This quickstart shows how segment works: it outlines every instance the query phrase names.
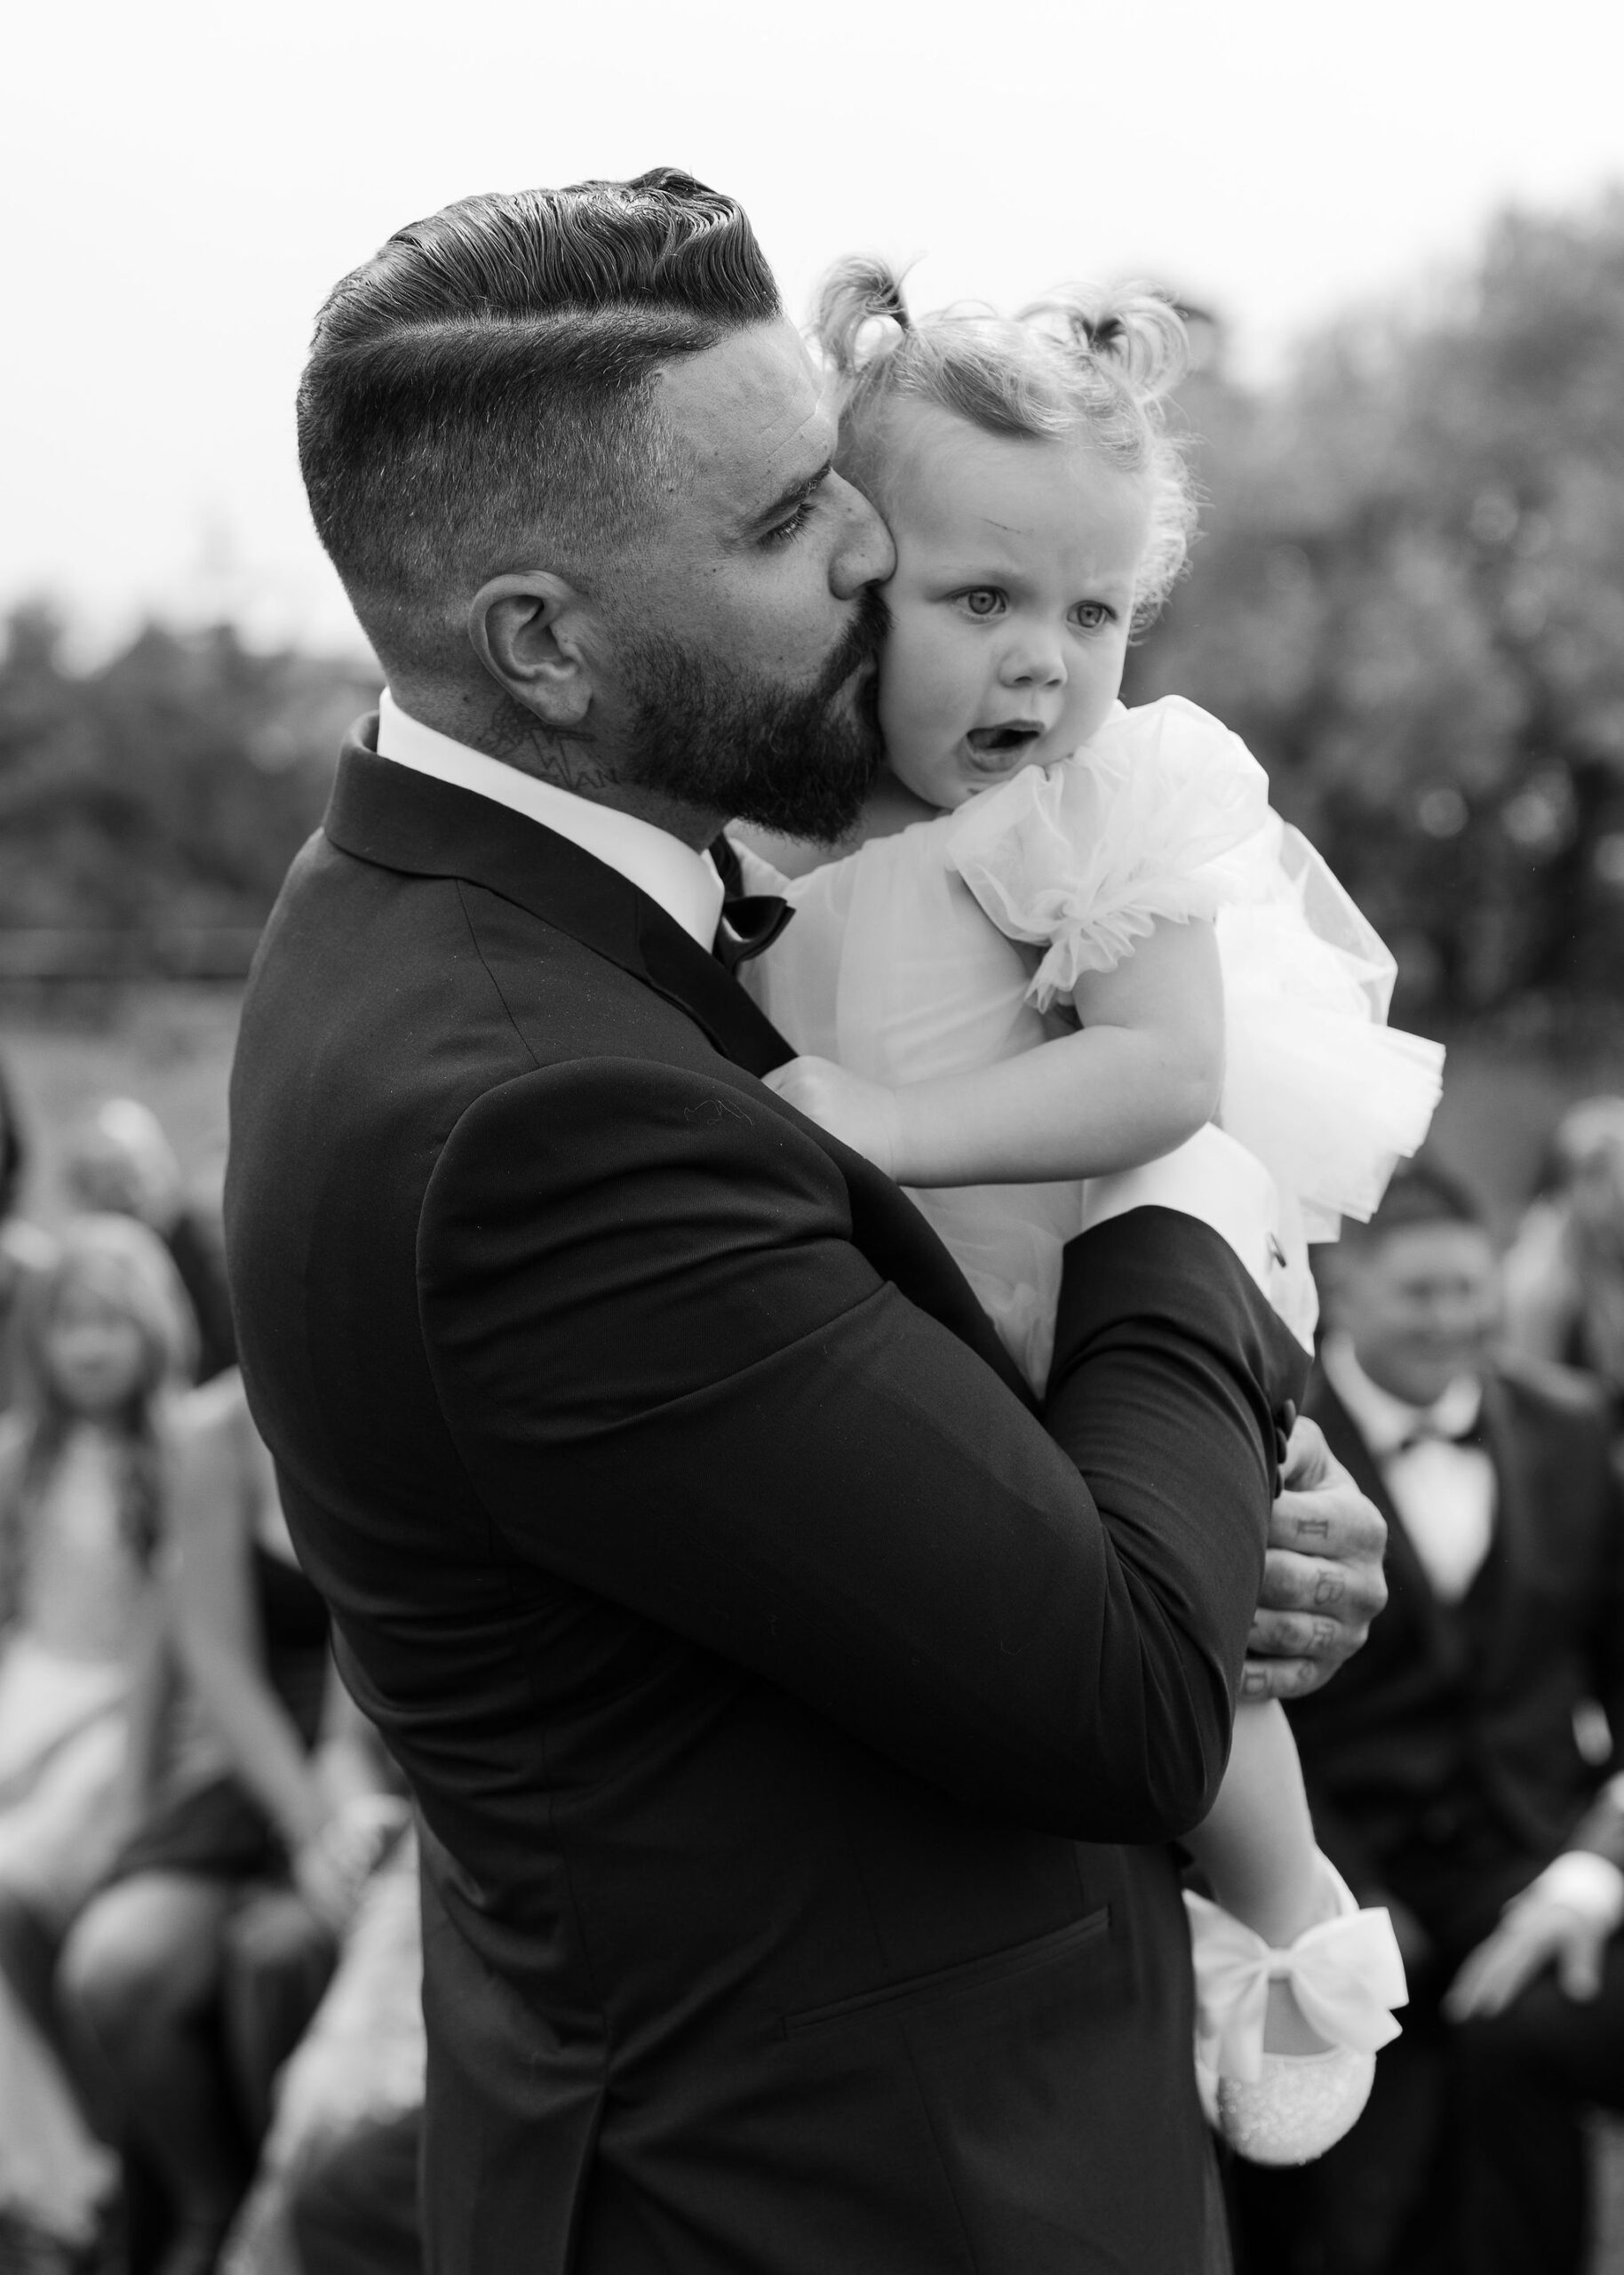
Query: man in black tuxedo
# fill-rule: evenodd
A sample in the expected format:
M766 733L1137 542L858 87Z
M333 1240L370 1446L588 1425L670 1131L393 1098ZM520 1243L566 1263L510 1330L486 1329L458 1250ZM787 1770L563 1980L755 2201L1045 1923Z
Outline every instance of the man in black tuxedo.
M880 760L870 685L891 545L872 508L833 471L831 412L737 206L669 171L634 182L469 201L401 233L329 299L300 396L301 456L317 524L388 674L389 693L346 747L324 828L295 864L255 965L234 1075L228 1249L247 1378L302 1558L333 1606L345 1676L412 1779L425 1832L427 2259L442 2275L663 2275L1201 2269L1227 2256L1190 2068L1190 1970L1168 1841L1211 1803L1259 1592L1257 1690L1301 1688L1355 1648L1381 1593L1379 1521L1309 1437L1298 1439L1264 1555L1297 1357L1260 1292L1270 1272L1262 1172L1224 1138L1106 1188L1067 1279L1046 1433L963 1281L905 1197L757 1079L791 1055L730 975L776 916L728 892L727 819L831 839L852 824Z
M1308 1402L1332 1448L1388 1517L1389 1603L1367 1649L1329 1691L1290 1708L1320 1840L1364 1903L1389 1905L1405 1952L1411 1991L1403 2038L1383 2052L1367 2113L1343 2143L1300 2175L1236 2171L1245 2266L1265 2275L1575 2275L1582 2264L1587 2183L1580 2119L1588 2101L1624 2105L1624 1952L1612 1936L1624 1913L1624 1819L1602 1790L1624 1736L1624 1525L1600 1394L1581 1377L1487 1354L1495 1311L1495 1250L1469 1193L1443 1171L1423 1162L1400 1170L1370 1226L1347 1228L1337 1253L1319 1374Z

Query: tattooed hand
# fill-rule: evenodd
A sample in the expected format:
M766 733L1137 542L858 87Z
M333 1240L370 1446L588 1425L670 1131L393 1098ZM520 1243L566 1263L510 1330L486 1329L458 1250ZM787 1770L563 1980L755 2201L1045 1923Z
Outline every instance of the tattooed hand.
M1316 1425L1299 1419L1292 1434L1281 1494L1273 1509L1263 1584L1243 1677L1242 1696L1247 1699L1299 1697L1320 1687L1365 1640L1371 1621L1387 1602L1381 1567L1386 1538L1385 1521L1329 1451Z

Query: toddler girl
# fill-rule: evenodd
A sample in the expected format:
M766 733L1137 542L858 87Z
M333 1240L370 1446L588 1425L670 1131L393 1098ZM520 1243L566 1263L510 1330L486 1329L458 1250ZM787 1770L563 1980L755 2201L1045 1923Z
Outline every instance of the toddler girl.
M1302 1245L1373 1209L1395 1159L1421 1142L1438 1091L1440 1052L1382 1026L1394 970L1385 950L1309 845L1270 812L1262 770L1218 722L1176 697L1129 713L1117 701L1129 635L1152 615L1182 564L1194 514L1182 457L1163 430L1160 403L1182 369L1183 327L1166 302L1143 294L1103 309L1074 292L1008 321L957 313L910 322L895 277L876 264L848 263L825 285L814 329L843 394L840 466L886 515L897 547L879 702L889 768L853 850L787 885L798 915L751 980L764 1009L804 1055L767 1079L776 1090L907 1185L956 1257L1036 1390L1047 1377L1063 1245L1083 1225L1083 1180L1140 1165L1177 1148L1213 1119L1263 1160L1279 1188L1288 1257L1281 1308L1306 1346L1315 1314ZM1191 1844L1230 1919L1193 1898L1206 2063L1221 2068L1220 2122L1238 2147L1272 2161L1318 2154L1354 2121L1404 1984L1385 1915L1360 1914L1314 1843L1292 1737L1278 1704L1242 1706L1221 1800Z

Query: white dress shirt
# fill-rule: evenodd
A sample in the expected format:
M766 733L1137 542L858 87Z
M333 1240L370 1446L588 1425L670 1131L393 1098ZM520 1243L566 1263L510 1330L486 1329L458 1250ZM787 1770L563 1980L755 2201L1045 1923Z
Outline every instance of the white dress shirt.
M1475 1426L1482 1409L1482 1385L1473 1375L1457 1377L1433 1405L1418 1409L1381 1388L1360 1367L1348 1337L1336 1333L1326 1337L1319 1356L1323 1372L1357 1427L1381 1472L1393 1504L1436 1595L1447 1604L1461 1601L1486 1558L1492 1541L1497 1505L1493 1460L1483 1448L1451 1442Z
M723 884L708 853L697 851L669 833L637 817L585 798L468 747L402 712L386 688L379 700L378 754L396 763L498 802L564 836L637 885L708 952L712 946L724 898Z

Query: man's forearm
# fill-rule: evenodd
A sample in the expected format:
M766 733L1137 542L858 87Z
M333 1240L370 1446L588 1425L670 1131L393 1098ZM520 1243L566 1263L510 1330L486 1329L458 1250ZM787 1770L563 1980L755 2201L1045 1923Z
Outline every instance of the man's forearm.
M945 1792L1080 1839L1157 1840L1188 1828L1207 1807L1228 1742L1230 1692L1256 1597L1275 1439L1257 1294L1214 1234L1168 1212L1142 1211L1077 1243L1096 1296L1078 1336L1061 1337L1060 1435L1083 1474L972 1351L878 1278L844 1232L844 1189L824 1153L786 1125L781 1169L764 1185L758 1114L659 1091L661 1154L649 1165L645 1074L577 1070L513 1087L447 1145L424 1242L423 1308L444 1412L477 1491L519 1553L768 1678ZM588 1204L545 1190L550 1162L593 1159L615 1209L592 1238Z
M1144 1608L1148 1650L1157 1632L1168 1687L1145 1690L1147 1756L1180 1781L1162 1806L1198 1822L1214 1797L1228 1750L1234 1699L1262 1577L1269 1511L1276 1486L1279 1414L1301 1389L1302 1356L1224 1238L1179 1213L1149 1207L1107 1221L1069 1249L1045 1417L1051 1433L1091 1484L1115 1553Z

